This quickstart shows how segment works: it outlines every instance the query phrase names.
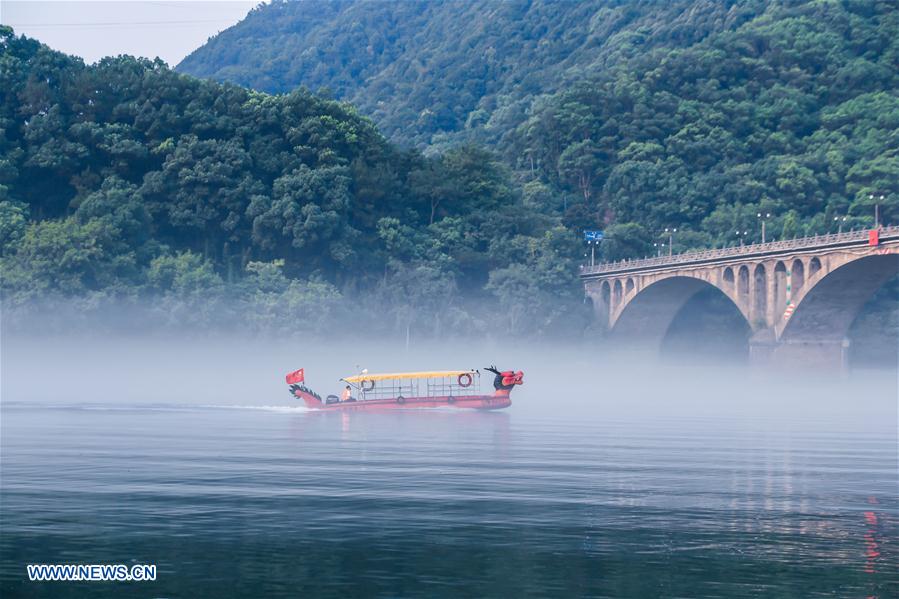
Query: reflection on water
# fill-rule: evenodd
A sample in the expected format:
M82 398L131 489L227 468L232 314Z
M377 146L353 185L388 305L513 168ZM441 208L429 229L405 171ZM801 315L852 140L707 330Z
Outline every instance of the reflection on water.
M566 398L521 393L518 405L503 413L456 412L316 413L289 404L247 407L166 405L40 405L5 402L2 413L2 536L0 540L0 590L3 596L264 596L640 596L793 596L896 597L897 502L895 408L867 414L862 418L807 417L773 408L742 415L706 411L566 410ZM30 583L24 580L26 563L129 563L157 563L157 583Z

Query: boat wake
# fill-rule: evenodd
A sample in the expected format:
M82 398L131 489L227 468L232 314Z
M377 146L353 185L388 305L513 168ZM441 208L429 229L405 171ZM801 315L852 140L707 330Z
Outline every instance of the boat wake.
M312 410L304 406L292 406L264 405L260 406L256 405L203 405L198 408L205 409L236 410L249 410L264 411L280 413L304 413Z
M288 405L253 405L201 404L129 404L122 405L83 403L62 403L4 402L4 409L57 410L67 410L101 412L194 412L206 410L250 410L280 413L304 413L312 410L304 406Z

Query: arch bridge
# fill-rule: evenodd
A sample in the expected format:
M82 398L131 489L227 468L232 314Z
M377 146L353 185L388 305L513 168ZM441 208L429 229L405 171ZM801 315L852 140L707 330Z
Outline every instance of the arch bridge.
M744 318L751 331L749 345L752 362L776 361L836 366L846 366L849 328L868 299L888 280L899 272L899 225L870 231L857 231L653 258L606 263L581 269L580 276L591 299L601 329L620 342L637 342L646 347L659 347L677 315L691 298L703 290L716 289L728 299Z

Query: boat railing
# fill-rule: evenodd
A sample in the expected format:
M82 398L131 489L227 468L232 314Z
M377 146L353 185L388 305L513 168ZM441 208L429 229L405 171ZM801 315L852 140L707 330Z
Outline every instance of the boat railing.
M358 385L354 385L359 400L387 399L401 397L448 397L466 395L480 392L480 374L474 371L467 374L471 377L471 381L466 387L461 384L458 376L436 377L424 379L389 379L374 381L360 381Z
M480 374L476 372L470 373L471 379L471 383L467 386L462 386L456 377L448 377L432 379L427 379L427 393L428 397L448 397L464 395L468 395L479 392L480 386Z
M419 381L415 380L383 380L374 382L374 386L370 389L366 389L364 382L359 387L359 398L363 400L396 398L400 396L407 397L414 397L419 395Z

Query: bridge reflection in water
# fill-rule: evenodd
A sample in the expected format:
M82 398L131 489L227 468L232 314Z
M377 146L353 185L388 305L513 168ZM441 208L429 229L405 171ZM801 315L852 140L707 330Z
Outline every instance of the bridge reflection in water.
M754 363L777 363L844 368L848 363L848 331L864 305L885 282L899 273L899 225L870 231L856 231L723 249L692 252L672 256L606 263L581 269L580 276L592 301L599 326L615 343L658 349L679 313L699 294L717 290L741 317L749 331L749 356Z

